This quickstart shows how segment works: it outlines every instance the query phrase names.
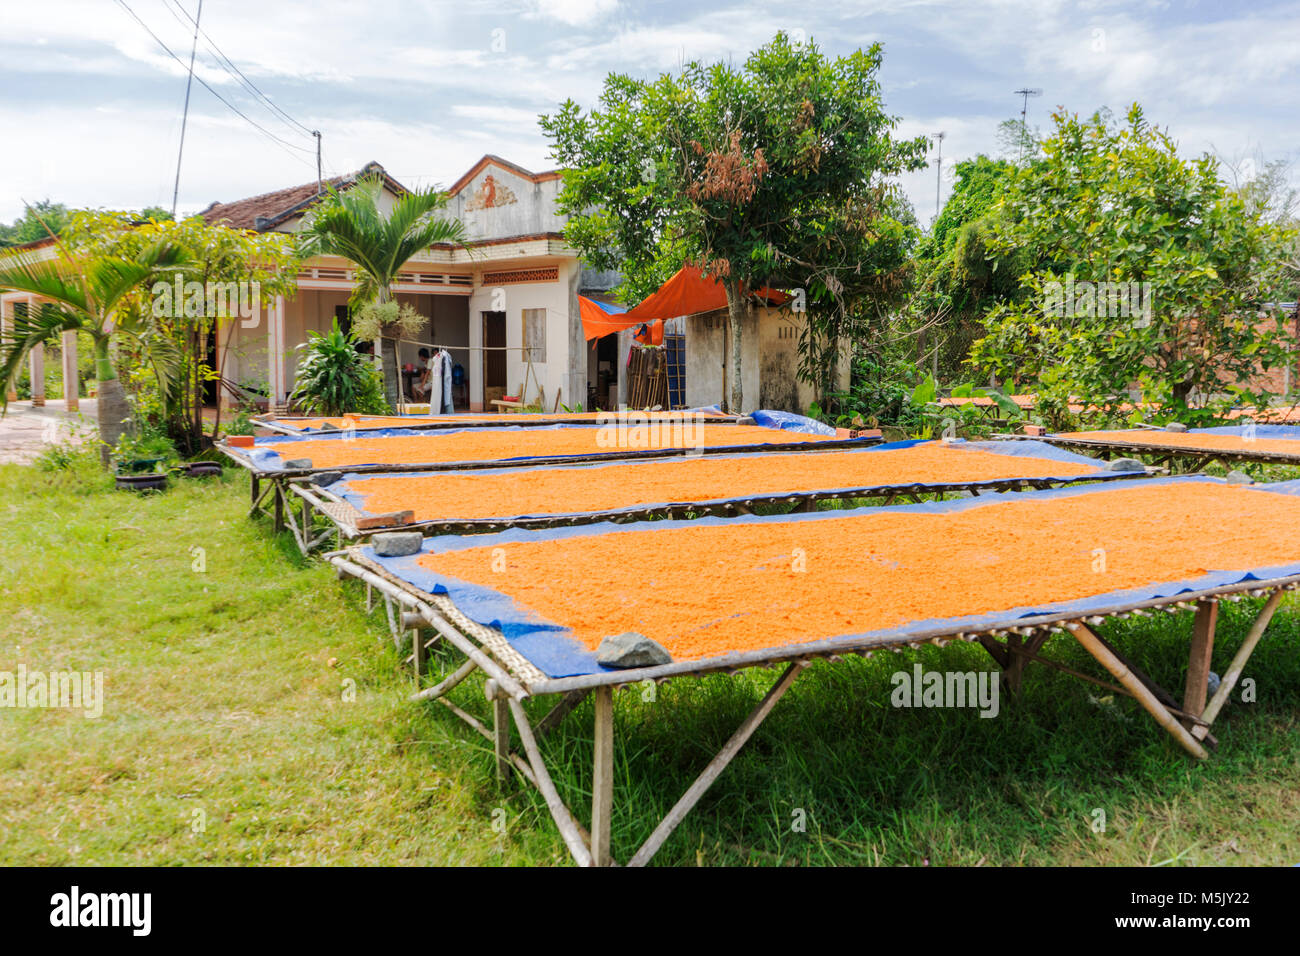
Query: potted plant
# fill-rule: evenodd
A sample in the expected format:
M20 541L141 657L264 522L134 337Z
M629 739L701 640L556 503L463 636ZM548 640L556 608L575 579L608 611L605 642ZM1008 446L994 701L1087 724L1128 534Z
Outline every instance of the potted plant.
M164 435L139 436L129 432L121 436L113 454L116 488L124 490L164 490L167 486L168 473L166 463L175 459L176 453L171 441Z

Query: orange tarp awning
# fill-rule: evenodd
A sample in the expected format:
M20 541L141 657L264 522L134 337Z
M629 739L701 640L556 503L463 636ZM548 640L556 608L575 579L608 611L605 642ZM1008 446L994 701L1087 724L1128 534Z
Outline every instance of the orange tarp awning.
M726 308L727 302L724 287L715 277L707 276L698 268L687 266L679 270L654 293L621 317L625 327L653 319L668 319ZM788 300L790 296L776 290L765 288L756 293L760 297L779 304Z
M580 315L583 326L585 340L589 341L621 330L637 324L637 320L628 320L622 306L606 305L584 296L578 296Z

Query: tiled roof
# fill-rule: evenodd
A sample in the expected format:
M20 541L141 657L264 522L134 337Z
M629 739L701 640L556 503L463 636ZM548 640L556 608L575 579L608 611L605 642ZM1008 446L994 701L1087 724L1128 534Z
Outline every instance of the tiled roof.
M312 182L226 203L214 202L199 214L210 224L223 223L233 228L266 231L304 212L319 200L318 183ZM379 163L371 162L355 173L325 179L323 183L338 189L345 189L363 175L376 173L382 176L387 187L399 195L407 191L405 187L390 177Z

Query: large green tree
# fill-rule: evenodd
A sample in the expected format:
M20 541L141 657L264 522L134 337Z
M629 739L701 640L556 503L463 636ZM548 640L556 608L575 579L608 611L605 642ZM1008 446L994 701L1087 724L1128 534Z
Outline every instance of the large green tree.
M879 44L834 59L825 56L813 42L797 43L780 33L739 65L693 63L649 82L614 73L607 78L597 107L586 113L571 99L541 121L557 161L566 168L559 206L570 217L564 235L593 267L623 270L627 287L642 291L684 260L698 265L721 282L726 290L731 350L728 363L730 408L744 409L741 381L742 322L751 304L749 292L768 285L799 290L815 319L805 349L831 338L830 353L871 296L897 296L905 285L907 236L897 216L901 206L892 176L924 165L925 139L895 140L896 118L885 112L878 77L882 54Z
M1276 309L1262 322L1259 311L1275 297L1283 277L1281 252L1290 238L1286 230L1265 220L1222 182L1216 161L1209 155L1184 160L1169 133L1151 125L1136 104L1119 123L1103 112L1086 119L1062 112L1053 115L1054 129L1042 143L1042 159L1016 174L1002 201L992 250L1034 249L1037 261L1019 278L1025 294L994 309L987 318L987 335L976 345L972 358L1006 376L1032 383L1050 398L1081 397L1105 407L1129 400L1129 389L1139 388L1142 400L1190 420L1209 418L1224 405L1240 401L1265 402L1257 373L1287 359L1288 341Z
M926 361L937 378L954 378L968 357L971 344L983 334L983 316L997 304L1008 301L1020 292L1019 276L1029 261L1026 250L993 250L991 241L998 204L1016 169L1013 163L980 155L956 164L953 189L931 229L917 247L915 289L907 305L912 333L916 336L918 361Z

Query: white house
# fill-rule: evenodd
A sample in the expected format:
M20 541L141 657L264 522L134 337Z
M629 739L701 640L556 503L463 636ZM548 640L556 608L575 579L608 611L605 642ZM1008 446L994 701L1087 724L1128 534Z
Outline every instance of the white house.
M562 239L563 218L555 211L561 180L559 171L534 173L494 155L486 155L450 187L446 215L461 220L471 238L467 248L433 246L410 260L394 288L397 298L427 318L424 327L409 340L384 343L386 351L395 346L398 365L414 364L421 346L444 346L462 369L464 384L456 391L457 410L491 410L490 401L503 395L520 396L527 402L587 404L590 356L584 342L578 303L579 291L606 291L618 277L585 270L577 255ZM217 349L226 351L224 377L240 385L265 387L273 405L282 406L292 389L301 344L311 331L327 331L336 317L345 322L353 278L348 261L318 256L301 264L297 295L272 302L264 316L223 327ZM201 213L208 222L261 231L296 232L319 197L316 182L227 203L214 203ZM346 190L363 174L379 174L389 203L405 189L374 162L355 173L329 181L336 189Z

